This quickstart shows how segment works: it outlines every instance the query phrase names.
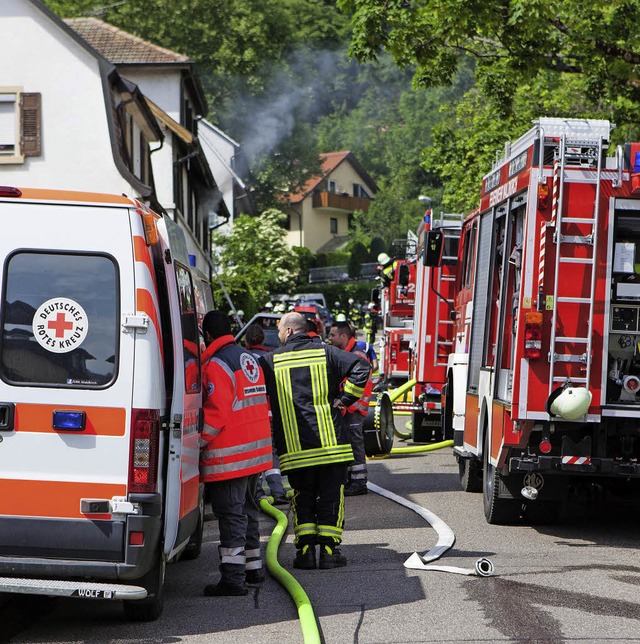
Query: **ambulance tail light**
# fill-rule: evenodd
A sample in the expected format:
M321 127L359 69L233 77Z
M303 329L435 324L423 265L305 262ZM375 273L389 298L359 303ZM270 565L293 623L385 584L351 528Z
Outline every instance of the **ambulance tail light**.
M156 491L157 485L160 426L159 410L141 409L132 409L130 466L129 471L129 493L152 493Z
M22 194L21 190L15 187L9 186L0 186L0 197L20 197Z
M524 340L524 358L538 358L541 356L542 344L542 312L534 311L536 312L527 312L525 315Z

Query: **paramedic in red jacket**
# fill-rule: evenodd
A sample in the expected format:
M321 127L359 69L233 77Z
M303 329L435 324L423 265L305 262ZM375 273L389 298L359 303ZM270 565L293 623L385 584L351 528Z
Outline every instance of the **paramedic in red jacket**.
M202 357L202 375L204 426L202 434L201 471L214 514L219 521L220 541L219 547L221 580L215 585L207 585L203 591L206 596L247 595L247 584L256 584L265 580L260 555L259 511L255 501L256 484L260 473L270 468L272 463L272 442L264 376L255 356L238 345L231 334L230 322L226 313L211 311L205 315L202 327L207 348Z

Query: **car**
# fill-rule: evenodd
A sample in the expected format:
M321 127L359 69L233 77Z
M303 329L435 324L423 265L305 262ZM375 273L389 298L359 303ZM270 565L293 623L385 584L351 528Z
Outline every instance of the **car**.
M243 346L247 330L252 324L259 324L263 329L265 333L265 337L264 346L271 351L281 345L278 336L278 323L282 316L281 314L259 313L251 318L242 328L235 337L236 341Z
M325 308L327 307L326 300L324 294L320 293L297 293L293 295L293 300L301 303L306 302L315 303Z

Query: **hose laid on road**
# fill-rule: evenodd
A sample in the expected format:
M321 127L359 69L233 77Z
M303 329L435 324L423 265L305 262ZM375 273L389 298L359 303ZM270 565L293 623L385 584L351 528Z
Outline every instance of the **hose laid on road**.
M282 585L292 598L297 608L300 621L304 644L320 644L321 640L315 615L309 598L299 582L286 570L279 564L277 556L282 538L287 528L288 520L286 515L271 505L267 499L262 498L259 503L261 510L266 514L275 519L277 523L268 542L266 550L266 560L267 568L273 577Z
M485 558L481 558L476 561L473 569L469 569L450 566L428 565L429 563L438 559L455 544L455 535L449 526L436 515L425 508L414 503L392 492L374 484L369 481L367 485L368 489L375 493L385 497L410 509L426 520L436 531L438 535L438 543L422 556L415 552L404 563L404 567L411 569L449 572L458 574L482 576L492 576L494 572L494 567L491 561Z
M436 443L424 445L415 445L402 447L392 448L391 453L392 455L411 454L433 451L452 446L455 442L452 440L447 440Z

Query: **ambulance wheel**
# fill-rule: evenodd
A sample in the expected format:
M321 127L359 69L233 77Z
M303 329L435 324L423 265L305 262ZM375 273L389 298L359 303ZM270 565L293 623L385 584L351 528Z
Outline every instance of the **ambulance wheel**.
M156 562L152 569L141 578L135 585L140 585L146 588L148 595L145 599L125 601L123 605L126 618L132 621L141 622L148 622L157 620L163 612L164 604L164 581L166 565L162 550L159 550L156 558Z
M204 526L204 502L201 502L199 509L199 514L198 523L196 528L183 552L182 551L181 559L186 560L195 560L200 556L202 549Z
M466 492L481 492L483 488L482 470L481 465L479 460L474 458L465 458L459 457L458 460L460 482L462 490Z
M506 525L515 523L519 520L522 503L514 499L509 499L499 498L500 475L495 468L490 462L490 448L487 434L484 445L483 462L483 502L486 521L490 524Z

